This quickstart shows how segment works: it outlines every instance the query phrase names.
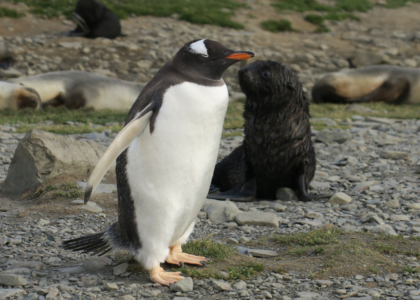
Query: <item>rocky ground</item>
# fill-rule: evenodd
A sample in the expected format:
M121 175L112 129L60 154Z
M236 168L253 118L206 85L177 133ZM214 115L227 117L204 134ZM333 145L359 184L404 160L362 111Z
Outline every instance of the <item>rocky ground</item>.
M73 69L91 71L122 79L147 82L164 62L187 41L203 37L217 40L234 49L255 51L258 59L270 59L284 62L299 74L307 92L321 74L348 67L384 63L415 67L420 63L419 4L390 11L378 6L368 14L359 14L363 22L349 21L329 24L333 32L313 35L310 23L302 24L301 15L293 13L286 15L302 33L273 34L262 31L256 25L268 8L249 1L253 9L239 13L237 18L246 24L246 29L240 31L212 26L193 25L170 18L141 17L123 21L124 31L129 35L113 41L61 37L59 33L74 27L66 20L41 20L30 15L22 20L0 19L0 33L7 44L16 54L17 63L13 69L0 72L0 78L4 78ZM267 268L257 277L245 280L215 280L210 278L187 280L171 289L150 282L144 273L130 272L117 254L96 258L64 251L59 246L63 240L103 230L115 220L115 202L108 206L97 197L87 210L72 209L72 214L64 213L77 197L65 200L58 210L51 202L39 209L35 202L0 197L0 299L141 299L145 298L176 299L420 299L420 274L397 267L391 273L376 274L365 269L347 276L336 275L314 280L307 271L313 267L312 256L304 263L297 260L282 272L274 272ZM408 237L420 237L419 179L416 168L419 163L419 121L366 118L355 115L345 123L350 129L313 131L317 158L317 174L310 186L315 193L343 193L334 197L306 203L295 201L286 190L279 194L279 200L242 203L207 202L198 216L198 221L192 240L210 236L213 240L239 247L238 251L247 255L262 256L257 250L268 250L281 255L278 245L249 243L260 238L280 234L305 232L319 227L332 225L347 231L398 234ZM0 126L0 184L4 180L18 142L25 136L15 132L19 125ZM108 132L73 135L77 139L91 139L108 146L116 134ZM241 136L221 140L220 157L225 156L242 142ZM237 65L229 70L225 78L232 95L240 91L236 80ZM398 257L399 265L419 268L417 249L413 249L414 254ZM113 202L113 184L112 180L101 186ZM329 118L322 120L328 126L334 125L335 121ZM267 264L274 262L272 257L259 259ZM247 21L250 13L255 15Z

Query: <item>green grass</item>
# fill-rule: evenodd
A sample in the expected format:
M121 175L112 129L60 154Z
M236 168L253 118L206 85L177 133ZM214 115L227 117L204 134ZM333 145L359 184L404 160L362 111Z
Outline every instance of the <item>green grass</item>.
M329 29L331 28L329 28L325 26L319 26L315 31L314 29L314 33L323 33L332 31Z
M337 12L342 11L353 12L357 11L362 12L366 12L373 7L372 3L368 0L335 0L335 5L333 6L321 4L315 0L292 0L294 1L286 0L274 0L272 4L275 7L280 10L291 10L301 12L311 11L328 12Z
M411 274L415 274L420 272L420 268L411 266L404 266L401 271L404 273L405 272L407 272Z
M274 237L275 241L283 245L293 245L306 246L323 245L332 243L336 243L338 236L345 234L341 230L334 228L329 229L321 229L315 230L305 233L288 234Z
M17 18L21 18L22 17L26 15L23 13L17 12L16 10L10 9L6 7L0 7L0 18L3 17Z
M321 25L324 21L324 16L313 14L309 14L304 17L305 20L315 25Z
M293 31L295 31L292 27L292 25L290 21L283 19L278 20L280 21L273 20L269 20L261 22L261 27L265 30L273 32Z
M420 0L387 0L385 7L390 8L398 8L406 5L407 2L416 3L420 3Z
M160 17L168 17L176 13L179 19L198 24L210 24L239 29L243 28L242 24L231 20L231 17L235 14L235 10L245 6L234 0L156 0L152 1L148 0L102 0L101 2L116 13L121 18L125 19L133 14L138 16L145 15ZM60 15L64 15L70 18L71 15L74 10L77 0L56 0L52 1L46 0L7 0L15 3L22 2L31 7L31 12L46 18L56 17Z
M246 279L251 278L258 274L259 273L264 269L264 265L260 263L250 262L246 262L241 264L240 265L227 268L227 272L229 275L229 280Z
M191 241L186 244L182 246L183 252L184 252L198 256L203 256L210 259L214 262L225 260L233 256L237 252L233 248L227 245L213 242L211 239L202 239L195 241Z

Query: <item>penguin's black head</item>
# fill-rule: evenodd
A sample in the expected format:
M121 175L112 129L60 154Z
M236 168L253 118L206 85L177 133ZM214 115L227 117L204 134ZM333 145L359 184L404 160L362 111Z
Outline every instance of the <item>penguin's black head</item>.
M192 41L184 45L173 58L172 65L177 68L180 72L185 73L194 77L199 77L214 80L220 80L224 71L226 71L229 66L239 61L248 59L253 57L254 53L246 51L235 51L230 49L215 41L204 39Z

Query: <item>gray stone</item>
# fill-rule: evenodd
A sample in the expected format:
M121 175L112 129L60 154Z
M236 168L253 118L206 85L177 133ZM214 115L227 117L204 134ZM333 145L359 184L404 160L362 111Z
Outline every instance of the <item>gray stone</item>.
M275 203L271 203L269 207L270 208L277 212L282 212L286 211L287 207L288 206L282 205L279 203L277 203L273 202Z
M396 151L381 151L379 154L380 157L386 159L392 159L394 160L403 159L407 160L409 157L408 153L404 152Z
M375 213L370 212L361 217L360 220L362 223L371 222L376 222L378 224L384 224L384 221Z
M342 205L343 204L347 204L351 202L351 197L344 193L340 192L339 192L335 194L329 199L329 203L333 205L336 204Z
M397 235L397 234L394 229L390 225L386 224L381 224L383 225L379 225L372 228L371 231L373 233L386 234L393 235Z
M357 50L351 55L350 59L351 63L356 67L368 66L373 65L384 63L389 61L389 57L385 54L378 52L358 50Z
M93 273L103 269L112 264L112 260L110 258L104 257L97 257L93 258L84 263L84 267L88 272L92 272Z
M235 221L240 225L266 226L273 227L279 227L279 225L277 217L274 213L268 213L257 211L250 211L248 212L244 212L237 215Z
M365 181L367 182L362 182L356 185L352 190L353 191L358 191L358 192L366 190L371 186L376 184L379 182L377 181Z
M335 142L340 144L345 142L346 141L351 138L351 134L349 130L331 130L326 129L319 131L315 138L315 141L320 142L322 142L326 144L330 144Z
M118 265L113 268L113 274L117 276L118 276L126 272L128 267L129 267L129 264L127 263L123 263L119 265Z
M310 187L314 189L319 189L330 188L330 186L331 186L329 182L323 182L315 181L311 181L310 183Z
M391 215L390 218L391 221L410 221L411 217L408 215Z
M247 283L243 281L239 281L239 282L234 283L233 286L235 289L240 290L246 290L247 286Z
M56 300L58 296L59 298L60 293L58 289L56 288L51 288L46 296L45 295L46 300Z
M361 113L374 113L378 112L378 111L362 105L358 104L352 104L345 107L345 110Z
M59 46L63 48L70 49L76 49L74 50L82 49L82 44L78 42L59 42Z
M390 274L386 274L385 277L386 278L392 281L397 281L399 277L400 276L396 273L388 273Z
M241 212L238 208L233 202L229 201L223 201L208 199L206 199L203 205L202 210L206 212L208 218L214 223L219 224L226 222L230 222L235 221L235 217Z
M410 204L405 205L410 209L420 210L420 203L412 203Z
M77 141L69 137L36 130L30 130L18 145L14 154L2 191L11 194L20 194L37 187L46 180L51 179L63 173L71 175L86 175L93 169L106 149L105 147L92 141Z
M19 71L13 68L10 68L6 70L0 69L0 78L10 79L11 78L17 78L22 76L22 73Z
M0 289L0 300L4 300L13 298L14 296L18 296L26 293L25 292L25 291L21 289Z
M286 201L299 201L299 200L295 193L292 189L288 188L278 188L276 192L276 199Z
M315 282L319 285L324 286L322 285L329 286L333 285L333 282L329 280L316 280Z
M27 281L22 277L17 275L7 274L0 274L0 284L8 286L23 286L27 284Z
M170 290L174 292L189 292L193 291L193 281L191 277L187 277L183 279L182 279L170 286Z
M271 257L275 257L279 256L279 253L272 251L268 250L254 249L248 249L247 253L250 254L255 257L267 258Z
M306 217L312 219L314 219L319 218L323 216L321 213L312 211L310 211L306 213L305 216Z
M184 297L174 297L173 300L194 300L192 298Z
M399 200L397 199L392 199L394 200L390 200L384 203L384 207L385 206L389 208L399 208L400 206Z
M227 291L231 290L231 285L228 283L223 281L217 280L212 280L212 284L214 288L215 289L219 291Z
M117 284L108 282L104 282L104 285L107 290L118 290L118 288Z

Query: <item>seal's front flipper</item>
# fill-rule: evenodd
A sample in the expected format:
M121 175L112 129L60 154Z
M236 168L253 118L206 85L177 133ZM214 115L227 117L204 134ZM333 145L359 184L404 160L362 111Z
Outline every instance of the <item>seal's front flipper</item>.
M298 179L298 190L296 191L297 197L298 197L300 201L305 201L305 202L323 198L329 197L333 196L331 194L327 194L315 195L308 193L308 188L306 184L305 178L303 174L301 174Z
M228 191L215 194L208 194L207 198L219 200L222 200L229 199L233 201L252 201L256 200L256 181L254 177L253 179L246 181L242 186L238 186Z
M131 143L135 138L142 134L146 127L148 125L153 113L153 102L152 102L132 119L120 132L108 148L92 172L90 176L85 190L84 203L87 203L92 193L95 189L106 172L114 161Z

